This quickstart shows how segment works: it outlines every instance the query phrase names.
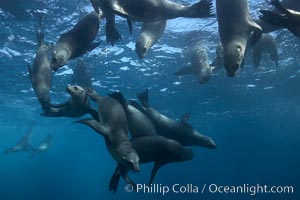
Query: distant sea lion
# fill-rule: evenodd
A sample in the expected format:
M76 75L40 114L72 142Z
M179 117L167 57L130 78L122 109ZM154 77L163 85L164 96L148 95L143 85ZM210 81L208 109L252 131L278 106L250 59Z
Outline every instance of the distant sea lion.
M154 164L149 181L149 185L151 184L155 176L160 168L165 165L170 163L177 162L182 162L190 160L193 158L193 152L190 148L184 147L176 141L160 136L144 136L146 137L141 137L132 141L132 146L137 152L139 156L141 165L150 162L154 162ZM127 172L128 174L128 168L118 165L111 179L109 186L109 191L113 191L115 193L117 189L120 177L121 176L130 184L135 188L135 183L128 177Z
M115 161L123 166L128 166L132 170L136 172L140 170L139 165L139 158L137 152L133 149L131 144L128 138L128 132L126 116L124 110L118 101L110 97L100 96L94 91L88 88L87 93L90 98L98 104L98 120L94 119L83 119L76 122L81 123L86 125L90 127L103 136L108 150Z
M73 68L73 72L71 80L72 84L72 85L76 85L80 86L84 88L88 88L92 86L91 73L88 67L87 63L86 63L82 60L78 60L75 67Z
M134 140L140 137L149 136L157 136L157 133L155 128L153 124L149 118L143 113L139 110L129 104L121 92L115 92L109 95L109 96L113 98L119 102L122 106L124 109L126 115L128 127L131 134L131 138Z
M264 33L267 33L275 31L283 27L276 26L278 25L277 24L274 26L261 20L262 19L255 19L254 21L261 27ZM300 11L300 1L298 0L282 0L281 3L284 7L288 9L292 9L296 11ZM283 13L279 10L275 8L271 10L271 11L282 14Z
M99 28L100 19L102 15L95 12L90 12L80 19L76 25L69 31L61 35L56 44L53 50L51 65L52 70L56 71L61 67L66 64L68 60L73 59L82 55L88 51L91 51L97 47L100 43L92 43L96 37L98 32Z
M164 31L166 26L167 22L166 20L160 20L162 21L148 22L144 22L142 28L142 32L137 41L136 40L136 45L135 49L137 54L138 54L139 58L144 58L146 54L147 54L149 50L159 38L160 38Z
M52 78L52 71L50 65L50 51L49 46L47 46L44 42L44 34L41 32L37 32L37 39L39 47L38 48L33 64L33 68L32 69L28 63L28 70L32 86L41 105L44 110L48 110L51 103L50 97L50 93Z
M90 114L95 118L97 119L98 114L95 110L90 107L89 100L86 91L82 87L78 86L67 86L66 91L72 96L69 100L64 103L55 105L51 103L51 109L49 110L45 110L45 112L41 115L45 116L50 117L66 117L77 118L89 113Z
M254 66L257 67L258 67L262 57L262 53L267 53L269 54L272 61L274 61L275 65L278 67L279 67L278 60L279 62L278 53L278 52L276 44L273 38L273 37L268 34L262 34L262 36L258 42L253 46L253 58Z
M282 14L274 13L276 12L265 10L261 10L262 15L258 17L264 21L272 25L273 26L275 26L288 29L291 33L298 37L300 37L300 12L291 9L287 9L278 1L280 0L270 0L269 3L273 5L275 7L282 12Z
M205 136L201 134L196 130L188 123L189 115L187 114L182 117L180 122L177 122L171 119L166 116L161 114L149 105L148 94L148 89L144 90L146 91L136 94L141 103L143 107L138 104L131 102L132 105L146 114L150 119L155 127L158 134L170 139L176 140L181 144L185 146L201 146L206 148L215 149L216 145L213 140L209 137Z
M132 29L131 24L131 20L137 21L148 22L152 22L162 20L166 20L175 18L179 17L198 18L203 18L212 16L212 4L211 0L203 0L195 4L186 6L181 5L168 0L113 0L115 1L107 0L90 0L96 12L98 12L99 8L105 12L105 16L109 9L109 11L114 13L120 16L127 18L131 31ZM115 41L119 40L118 36L121 36L116 29L114 23L111 23L111 25L106 27L106 37L111 38ZM108 35L108 33L112 33L112 35ZM108 29L113 29L109 31Z
M33 151L34 148L29 144L29 141L32 134L32 130L35 124L36 123L32 123L32 124L29 129L23 137L19 140L17 144L13 146L8 148L4 153L5 154L16 152L20 152L23 151L28 152Z
M44 140L38 147L33 149L33 153L30 158L31 159L39 153L43 153L47 152L47 151L49 148L52 140L52 136L49 134Z
M212 73L212 69L209 64L208 61L208 56L207 49L202 46L203 45L197 44L193 46L192 46L188 53L191 57L191 65L187 67L185 67L181 69L173 75L184 75L193 74L197 77L199 84L203 84L208 82L210 79Z
M217 16L219 27L219 33L220 39L224 49L224 65L226 69L228 77L234 77L236 72L242 63L244 59L245 50L248 43L252 46L260 39L262 32L261 27L251 20L248 9L248 0L216 0Z

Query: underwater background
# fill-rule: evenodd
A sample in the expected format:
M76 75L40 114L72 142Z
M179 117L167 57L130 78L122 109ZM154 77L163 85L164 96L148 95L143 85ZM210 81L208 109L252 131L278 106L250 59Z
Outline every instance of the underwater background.
M273 32L279 51L280 67L276 68L273 62L268 57L263 57L260 67L255 69L250 58L246 58L245 68L234 78L227 77L224 68L214 73L209 83L200 86L194 76L177 77L172 74L189 63L183 52L192 44L200 41L208 48L210 62L214 59L216 46L219 42L217 24L215 18L205 19L185 19L181 18L170 20L162 37L151 49L145 59L139 59L135 51L135 42L141 31L141 23L133 22L133 35L129 33L126 21L118 17L117 24L122 35L123 40L112 46L105 41L104 21L101 21L100 30L96 40L102 42L98 48L81 57L86 64L92 76L93 88L103 95L116 90L122 91L127 98L136 98L136 93L148 87L151 105L162 113L174 119L179 119L183 113L191 113L190 123L200 132L213 138L219 148L212 150L192 146L195 155L192 161L181 163L175 163L162 167L153 182L169 186L178 183L182 185L191 184L201 186L205 184L231 185L256 184L275 186L294 186L294 194L258 194L254 196L247 194L212 194L208 192L201 194L144 194L128 193L124 190L125 182L121 179L117 194L108 192L108 184L115 165L105 146L103 138L87 127L72 123L77 119L63 118L49 118L39 115L42 111L31 85L27 69L27 63L32 63L37 48L36 31L38 22L37 13L44 13L43 27L46 34L45 41L54 43L60 35L73 27L81 16L93 10L88 0L51 0L45 1L23 0L0 0L0 151L4 152L9 147L15 144L26 132L34 121L30 143L37 145L50 133L54 138L47 153L38 155L33 159L29 159L30 154L25 152L6 154L0 154L0 200L74 199L194 199L262 199L295 200L300 199L299 191L300 163L299 157L300 147L300 91L300 40L285 30ZM68 99L65 89L71 82L74 67L78 59L69 62L53 76L51 98L53 102L59 103ZM129 173L137 183L147 183L151 170L152 164L142 165L141 173ZM250 0L249 4L252 18L257 17L259 8L270 7L263 1ZM194 3L195 1L182 0L175 2L185 3Z

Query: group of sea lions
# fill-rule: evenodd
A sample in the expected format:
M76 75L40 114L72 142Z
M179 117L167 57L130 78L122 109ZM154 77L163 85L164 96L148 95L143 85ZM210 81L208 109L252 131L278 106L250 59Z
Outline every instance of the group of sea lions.
M201 134L188 123L189 114L184 114L178 122L162 114L150 106L148 90L137 94L138 102L126 99L121 92L115 92L106 96L100 95L89 86L72 85L67 87L66 91L71 95L70 99L61 104L52 104L50 98L52 70L56 71L71 59L75 59L97 47L100 42L93 42L98 33L100 20L106 17L106 40L113 45L122 38L115 25L115 14L125 18L132 33L132 21L143 21L142 32L136 43L136 52L140 58L144 58L151 47L161 36L166 26L167 20L179 17L196 18L212 17L212 0L204 0L192 5L182 5L166 0L90 0L95 11L84 15L73 28L59 37L54 47L45 44L43 32L38 32L38 41L39 47L32 67L28 67L32 85L43 110L42 115L49 117L65 117L78 118L90 113L91 118L77 120L76 123L80 123L90 127L104 138L106 146L113 159L118 163L109 185L109 189L116 192L121 175L129 184L136 185L127 174L130 170L136 172L140 171L140 164L151 162L155 163L151 173L149 184L151 183L160 167L172 162L181 162L191 160L193 156L193 150L186 146L199 146L211 149L217 148L215 142L209 137ZM271 0L269 3L275 6L281 13L263 10L259 20L252 20L249 13L247 0L216 0L217 19L219 27L220 45L218 45L216 59L210 64L208 58L207 49L197 43L191 50L191 65L180 69L175 75L195 74L200 83L208 82L213 71L225 67L228 76L234 77L237 70L243 66L245 53L252 49L254 64L257 68L261 60L263 51L269 54L278 67L278 53L273 37L262 33L265 29L261 24L261 20L271 24L267 26L279 26L273 29L284 27L298 36L298 22L300 25L300 19L297 11L287 9L277 0ZM292 2L300 7L298 0L284 0L283 2ZM96 103L97 108L93 108L90 104L90 99Z
M46 153L49 148L52 141L52 137L50 134L45 138L43 140L37 147L35 147L29 143L30 140L32 136L32 131L35 124L36 123L32 123L29 129L23 137L14 145L10 147L4 151L4 154L7 154L17 152L28 152L33 154L29 157L31 159L40 153Z

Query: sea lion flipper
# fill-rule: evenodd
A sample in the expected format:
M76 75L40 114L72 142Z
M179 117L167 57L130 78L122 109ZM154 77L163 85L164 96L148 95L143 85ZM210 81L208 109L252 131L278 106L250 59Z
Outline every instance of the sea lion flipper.
M189 67L185 67L174 73L174 75L184 75L193 74L195 70L194 69L192 66L187 66Z
M273 26L278 27L286 27L288 22L284 16L280 14L267 10L260 10L261 15L259 17L261 20Z
M109 137L109 132L108 128L107 128L100 122L94 119L82 119L74 122L75 123L79 123L84 124L90 127L98 133L104 136L105 137Z
M99 0L90 0L90 1L92 5L92 6L97 14L100 14L100 9Z
M121 174L123 178L126 182L127 183L133 186L134 191L135 191L137 190L137 186L135 182L129 177L127 173L121 173Z
M113 191L114 194L117 190L119 183L119 182L121 175L122 172L120 166L121 165L117 165L117 166L112 176L111 177L109 185L109 191Z
M94 89L90 88L85 88L87 95L92 99L90 100L96 101L97 99L98 94L97 93Z
M261 38L262 34L262 28L257 24L253 21L251 21L250 24L252 32L252 34L249 45L252 46Z
M95 109L91 108L89 108L88 111L89 114L93 116L92 117L96 120L99 121L99 118L98 113Z
M130 105L137 109L143 113L146 114L145 111L145 110L140 104L133 100L130 100L128 101L129 105Z
M130 34L132 35L132 21L129 19L127 19L127 22L129 29Z
M122 40L122 38L116 27L115 22L115 14L108 12L108 14L106 16L106 41L111 43L111 44L113 47L115 43L121 40Z
M122 106L124 110L126 110L128 105L127 101L124 96L121 92L114 92L110 94L107 95L114 99L118 101Z
M259 65L262 57L262 53L260 49L254 48L253 49L253 59L254 67L256 67L256 69Z
M145 108L149 107L149 101L148 92L148 88L143 91L144 92L137 93L137 96L143 107L144 106Z
M150 186L154 179L154 178L156 175L158 171L162 165L161 163L155 162L154 166L151 172L149 183L149 187Z
M87 52L90 52L99 46L101 42L97 42L90 44L88 48L87 47Z

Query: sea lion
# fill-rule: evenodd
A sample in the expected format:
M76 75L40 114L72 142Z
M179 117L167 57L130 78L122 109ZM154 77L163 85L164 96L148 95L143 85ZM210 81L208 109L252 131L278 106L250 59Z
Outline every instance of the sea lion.
M44 110L48 110L51 103L50 97L50 93L52 78L52 71L50 65L50 46L47 46L44 41L44 35L45 34L38 30L37 35L38 46L39 45L33 64L33 65L32 69L28 63L28 69L29 75L32 85L32 86L41 105Z
M75 68L73 68L73 73L71 79L71 81L72 85L76 85L80 86L84 88L88 88L92 86L91 73L87 64L82 60L78 60L76 64Z
M257 67L258 67L262 57L262 53L264 52L269 54L272 61L274 61L275 64L278 68L279 66L278 62L279 60L277 47L275 41L272 36L271 36L268 34L262 34L262 36L258 42L253 46L253 58L254 66Z
M248 43L252 46L260 39L262 32L261 28L256 23L252 21L249 15L248 6L248 0L216 0L217 16L219 28L219 33L220 39L224 49L224 65L226 69L228 77L234 77L236 72L239 68L244 59L245 50Z
M77 118L89 113L90 114L96 119L97 119L98 115L97 111L96 111L90 107L89 100L86 92L85 89L79 86L67 86L66 90L71 96L71 98L67 101L61 104L51 104L51 109L49 110L45 110L43 114L42 113L43 116L52 117L66 117Z
M30 138L32 134L32 130L35 124L36 123L32 123L32 124L29 129L23 137L19 140L17 144L11 147L9 147L5 152L4 150L4 154L12 153L15 152L19 152L23 151L28 152L35 150L34 149L29 143Z
M269 3L273 5L275 7L282 12L282 14L274 13L276 12L266 10L262 10L260 11L262 15L259 16L260 19L274 26L280 27L288 29L291 33L298 37L300 37L300 12L291 9L287 9L278 1L280 0L270 0Z
M274 26L258 18L258 19L253 20L260 26L262 27L263 33L269 33L277 30L283 28L276 25ZM300 1L298 0L282 0L281 3L284 7L288 9L292 9L296 11L300 11ZM283 13L279 10L275 8L271 10L271 11L282 14Z
M158 134L170 139L176 140L177 141L184 146L201 146L206 148L215 149L216 145L213 140L209 137L205 136L201 134L191 126L188 122L189 114L182 115L180 122L177 122L171 119L166 116L161 114L149 105L148 94L148 89L144 90L146 91L136 94L141 103L143 107L136 103L129 102L138 109L146 114L152 122Z
M131 20L137 21L148 22L171 19L179 17L198 18L203 18L212 16L212 4L211 0L203 0L195 4L186 6L178 4L168 0L113 0L115 1L107 0L91 0L92 5L97 13L100 7L105 13L106 16L107 12L114 13L120 16L127 18L127 20L130 30L132 30L131 24ZM114 40L115 41L119 40L119 34L115 27L114 20L110 20L110 26L106 26L106 37ZM113 33L109 36L108 33Z
M39 153L43 153L47 152L47 151L49 148L53 137L49 134L44 140L38 147L33 149L33 153L30 157L30 159L31 159Z
M148 22L144 22L142 28L142 32L137 41L136 42L135 50L138 55L141 59L145 57L149 50L159 38L160 38L164 31L166 26L167 22L166 20L160 20L162 21Z
M87 89L87 93L90 98L98 104L98 120L94 119L83 119L76 122L84 124L92 128L98 133L104 137L107 148L114 160L119 164L124 166L128 166L132 171L136 172L140 170L139 165L139 158L137 152L133 149L128 137L128 130L126 116L124 110L119 102L114 99L110 97L103 96L99 96L96 92L90 89Z
M193 46L192 46L188 53L191 57L191 65L183 68L176 72L174 75L184 75L193 74L197 77L199 84L203 84L208 82L210 79L212 73L212 69L209 64L208 61L208 56L207 49L202 46L203 45L197 44Z
M52 70L57 71L61 67L66 64L68 60L73 59L82 55L88 51L91 51L97 47L101 43L92 43L96 37L99 29L99 25L102 14L98 14L95 12L90 12L81 18L75 26L69 31L61 35L54 47L52 55L51 66Z
M127 101L121 92L115 92L111 94L108 95L118 101L122 106L124 109L126 115L128 127L131 134L131 139L136 139L140 137L149 136L157 136L157 133L155 128L153 124L149 118L143 113L128 103Z
M143 164L151 162L155 162L150 176L149 185L151 184L155 176L160 168L165 165L170 163L177 162L182 162L190 160L193 158L193 152L190 148L184 147L176 141L160 136L145 136L134 140L131 142L132 146L138 154L140 159L140 163ZM121 165L118 165L114 173L111 178L109 186L109 191L113 191L115 193L117 189L120 177L121 175L125 181L132 185L135 189L135 183L129 178L127 174L129 169Z

